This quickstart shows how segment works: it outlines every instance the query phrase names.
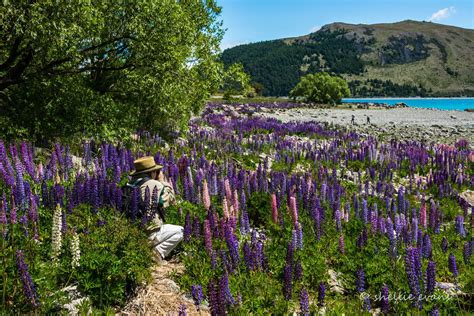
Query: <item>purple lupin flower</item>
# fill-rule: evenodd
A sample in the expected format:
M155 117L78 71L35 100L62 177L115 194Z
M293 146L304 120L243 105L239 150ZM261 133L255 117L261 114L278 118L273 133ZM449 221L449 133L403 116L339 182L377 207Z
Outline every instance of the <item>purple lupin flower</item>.
M185 304L181 304L179 308L178 315L179 316L185 316L187 315L186 310L186 306Z
M33 307L37 307L41 304L38 299L36 289L28 270L28 267L24 261L24 256L22 251L18 250L16 253L16 262L21 282L22 282L24 295Z
M300 304L301 314L306 316L310 315L309 310L309 299L307 291L305 288L303 288L300 293Z
M220 292L219 296L224 298L225 305L233 305L236 303L235 300L230 291L228 277L227 273L224 273L220 280L219 287L219 292Z
M430 311L429 316L439 316L440 314L438 309L436 306Z
M207 294L209 302L211 313L213 315L218 315L225 314L225 310L221 310L221 305L219 301L219 289L214 280L210 280L208 284L207 290Z
M466 235L465 229L464 226L464 218L462 215L458 215L457 217L456 215L455 226L456 230L458 234L462 237L465 237Z
M455 256L451 253L449 256L448 261L448 265L449 271L453 274L454 278L457 278L458 274L457 263L456 265L456 260Z
M436 280L436 265L434 261L429 261L426 271L426 293L425 293L427 296L433 294L435 289Z
M298 221L295 225L295 232L296 242L295 244L297 249L303 250L303 233L302 226Z
M417 260L416 258L418 254L418 250L413 247L408 247L405 260L405 268L407 276L409 286L411 294L418 299L420 293L419 278L419 274L417 271ZM419 307L421 307L421 301L419 301Z
M424 236L423 241L423 257L427 258L431 258L432 256L432 247L431 240L427 232Z
M470 258L472 253L471 244L470 242L464 242L463 249L463 258L466 265L468 265L470 262Z
M232 231L232 229L230 226L226 226L225 229L225 238L232 262L232 267L235 268L237 267L240 261L239 253L239 249L238 242Z
M3 180L9 187L13 187L15 183L14 176L9 172L7 170L4 166L2 162L0 162L0 174Z
M203 298L202 286L200 284L198 285L192 285L191 290L192 288L192 296L197 309L199 310L199 306L203 300L204 296Z
M243 247L244 260L246 265L249 270L253 270L254 268L253 260L251 250L249 245L248 242L244 242Z
M15 200L20 209L21 210L24 203L25 193L24 183L23 176L23 167L18 157L15 161L16 176L15 193Z
M341 212L338 210L336 210L335 214L334 218L335 216L336 227L338 231L341 231L342 230L341 219Z
M318 304L319 306L323 306L324 305L325 293L325 286L324 282L320 282L318 290Z
M365 291L365 273L363 269L359 269L356 273L356 290L361 293Z
M11 200L10 217L10 222L12 225L17 223L17 211L15 201L15 199L13 195L11 196Z
M184 236L184 241L186 242L190 241L192 233L192 229L190 213L188 212L187 211L185 218L184 230L183 234Z
M194 217L193 224L193 234L194 238L199 239L201 236L201 226L200 221L198 217Z
M441 246L443 253L446 253L448 249L448 242L446 238L447 237L443 237Z
M300 260L298 260L295 264L294 269L294 273L293 277L295 281L298 281L302 279L303 273L302 266Z
M389 300L389 290L387 285L384 285L381 290L381 296L382 294L381 303L381 309L384 314L388 314L390 309Z

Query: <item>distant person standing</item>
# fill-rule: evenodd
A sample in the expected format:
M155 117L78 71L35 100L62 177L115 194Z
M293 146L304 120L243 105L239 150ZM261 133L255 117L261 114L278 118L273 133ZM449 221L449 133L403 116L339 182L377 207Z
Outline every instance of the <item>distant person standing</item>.
M351 122L352 125L356 124L355 123L355 115L352 115Z
M371 125L369 124L371 124L370 119L370 118L371 117L367 116L367 124Z

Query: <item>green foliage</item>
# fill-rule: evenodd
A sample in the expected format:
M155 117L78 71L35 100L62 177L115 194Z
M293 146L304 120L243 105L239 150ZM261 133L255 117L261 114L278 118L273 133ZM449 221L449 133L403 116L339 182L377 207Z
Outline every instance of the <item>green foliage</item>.
M238 63L229 66L224 72L221 88L224 92L224 100L231 101L233 95L247 95L252 92L253 88L250 84L250 79L249 75L245 72L243 66Z
M323 72L324 73L311 74L304 76L296 86L289 94L294 98L301 98L306 102L317 103L336 104L340 103L343 97L349 96L349 89L346 81L339 77L333 76Z
M81 220L83 224L77 223L86 233L82 235L81 246L81 264L76 273L76 280L82 293L88 296L96 307L123 305L127 297L131 293L142 283L150 278L150 273L148 269L152 262L151 257L151 249L143 229L129 222L123 216L108 216L102 220L106 223L98 225L97 218L93 224L84 219L85 212L81 212Z
M1 114L0 131L11 138L30 136L37 140L49 140L57 137L105 135L109 138L118 138L137 129L172 131L185 128L191 115L198 112L212 92L218 88L220 68L216 55L222 35L221 22L217 20L220 10L214 1L171 1L163 0L151 2L137 0L129 2L105 1L100 4L74 0L66 5L58 5L54 2L33 2L21 0L6 2L0 9L0 24L7 26L0 30L1 45L0 50L0 110Z
M364 81L360 80L353 80L348 83L351 92L351 96L356 97L387 97L412 96L410 97L419 96L424 97L433 91L428 91L421 85L402 84L398 84L394 83L390 80L369 79Z
M299 81L302 75L324 71L328 71L340 74L346 73L353 74L358 74L364 71L364 64L359 55L361 44L340 35L345 32L333 32L319 31L311 36L308 41L296 40L292 42L283 40L267 41L237 46L223 51L221 59L226 66L236 63L242 63L246 72L250 74L253 84L258 84L262 86L262 94L266 96L288 96L289 92Z

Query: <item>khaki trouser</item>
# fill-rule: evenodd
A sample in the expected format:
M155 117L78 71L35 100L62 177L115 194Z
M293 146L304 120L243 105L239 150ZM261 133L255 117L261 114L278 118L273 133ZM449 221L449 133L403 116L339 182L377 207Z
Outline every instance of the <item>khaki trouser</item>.
M163 224L159 230L150 234L148 238L154 246L154 249L160 253L161 257L164 258L183 240L183 227L177 225L167 224Z

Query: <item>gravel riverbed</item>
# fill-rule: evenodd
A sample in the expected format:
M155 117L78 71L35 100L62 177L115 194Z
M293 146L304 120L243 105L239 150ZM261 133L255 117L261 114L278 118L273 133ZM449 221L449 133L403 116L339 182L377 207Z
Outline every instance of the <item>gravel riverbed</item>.
M432 109L408 108L384 109L323 109L301 108L288 109L264 110L258 114L267 117L272 117L280 120L284 122L295 121L315 121L331 123L340 126L351 129L363 134L369 134L381 137L387 139L393 138L406 140L433 141L444 143L452 144L460 139L467 139L470 143L474 143L474 113L462 111L448 111ZM351 123L352 115L354 115L355 124ZM370 124L367 124L367 117L370 117Z

